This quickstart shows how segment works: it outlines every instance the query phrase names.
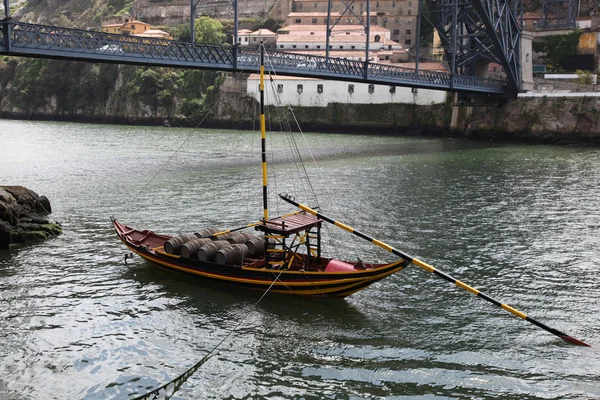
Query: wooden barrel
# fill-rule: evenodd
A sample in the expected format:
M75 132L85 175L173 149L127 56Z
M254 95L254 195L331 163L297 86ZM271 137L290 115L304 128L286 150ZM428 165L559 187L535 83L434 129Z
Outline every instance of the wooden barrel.
M231 244L227 241L213 241L210 243L206 244L199 249L197 253L197 258L201 261L213 261L214 258L217 251L218 250L224 247L231 246Z
M232 233L229 237L224 240L226 240L231 243L233 244L236 243L241 243L243 244L247 240L243 233Z
M245 243L248 249L248 256L253 257L259 257L265 255L265 243L263 237L255 236L251 239L246 241Z
M207 228L204 228L195 233L194 234L199 238L207 238L212 236L212 234L219 232L219 229L211 227Z
M261 236L246 232L242 232L241 234L242 236L243 234L247 241L248 240L258 237L261 237L262 239L262 234Z
M212 240L209 238L201 238L189 241L183 244L180 251L182 257L187 258L197 258L197 254L199 249L203 246L209 243L212 243Z
M164 243L164 249L166 253L180 255L180 250L183 244L191 240L198 239L194 234L183 234L171 238Z
M219 264L226 265L242 265L243 260L248 252L248 247L244 244L231 244L231 245L220 249L216 252L215 257L215 262Z

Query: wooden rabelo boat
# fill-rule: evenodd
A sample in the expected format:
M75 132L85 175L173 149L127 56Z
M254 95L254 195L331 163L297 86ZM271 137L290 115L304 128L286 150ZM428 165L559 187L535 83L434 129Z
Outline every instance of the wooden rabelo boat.
M371 264L360 261L344 261L322 256L321 228L324 220L315 215L302 211L270 219L267 201L266 133L264 111L264 51L261 47L260 94L263 189L263 217L260 222L252 223L243 228L255 229L256 234L240 233L241 229L219 231L213 228L204 228L194 234L173 236L155 233L149 230L139 230L129 227L113 218L113 225L121 241L135 253L151 263L167 268L262 291L301 296L330 297L346 297L404 268L407 262L402 258L395 262L384 264Z
M337 221L308 206L297 202L289 196L280 194L279 197L301 210L280 217L270 218L268 208L264 105L264 50L261 45L260 93L262 149L263 197L263 220L239 228L221 231L211 228L202 229L194 234L173 236L158 234L148 230L139 230L128 227L113 218L113 225L119 237L129 249L148 261L159 266L253 289L291 295L321 297L346 297L402 269L409 264L415 265L500 308L539 327L569 343L584 346L588 344L536 320L521 311L497 300L423 261ZM399 257L398 261L385 264L370 264L359 261L343 261L321 256L321 227L324 222L334 225ZM259 234L238 233L245 228L254 228Z

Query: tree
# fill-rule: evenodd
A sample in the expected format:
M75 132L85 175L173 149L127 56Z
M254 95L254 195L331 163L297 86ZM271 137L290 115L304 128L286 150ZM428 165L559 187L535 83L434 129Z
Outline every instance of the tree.
M225 43L226 36L223 25L218 21L207 16L202 16L202 17L195 19L194 25L195 33L195 41L199 43L208 44L220 45Z

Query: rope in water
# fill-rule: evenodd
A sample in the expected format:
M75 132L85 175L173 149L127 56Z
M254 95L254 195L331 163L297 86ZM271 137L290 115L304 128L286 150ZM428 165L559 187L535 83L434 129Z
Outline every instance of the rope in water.
M239 327L239 326L249 318L250 314L246 314L246 316L239 320L237 324L199 361L183 373L167 383L147 393L132 399L133 400L152 400L156 399L164 393L164 399L170 399L180 388L202 365L206 363L209 359L219 348ZM254 308L256 308L273 286L276 281L278 281L283 271L282 269L270 285L254 305ZM173 391L169 394L168 388L172 385L173 387Z

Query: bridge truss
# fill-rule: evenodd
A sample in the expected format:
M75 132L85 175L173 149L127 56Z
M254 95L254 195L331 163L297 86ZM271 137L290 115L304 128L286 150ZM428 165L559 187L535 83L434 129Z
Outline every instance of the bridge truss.
M521 0L420 0L419 27L428 23L439 33L445 55L444 60L449 72L442 72L419 69L417 56L415 68L406 68L393 65L370 62L368 57L361 61L318 56L276 51L268 51L268 67L277 74L356 82L467 92L516 95L520 88L520 20L522 13ZM255 71L258 67L258 55L256 50L227 45L219 46L112 34L83 30L17 22L11 19L8 10L8 0L4 0L6 17L0 21L0 54L88 61L197 69L213 69L225 71ZM507 80L488 79L476 75L487 67L487 62L496 62L503 65ZM354 0L341 0L350 5ZM419 55L420 40L416 47Z

